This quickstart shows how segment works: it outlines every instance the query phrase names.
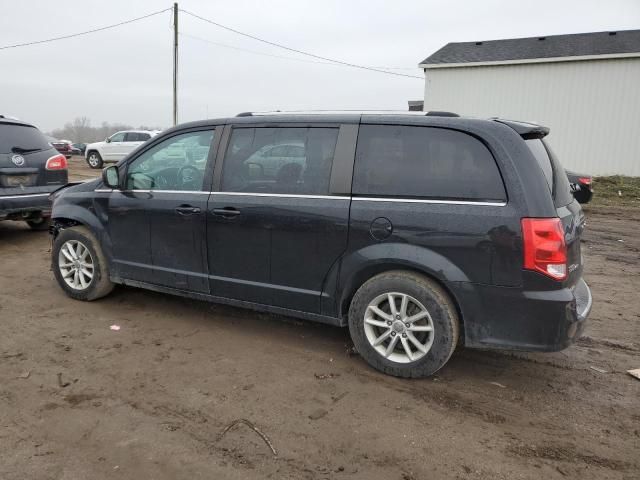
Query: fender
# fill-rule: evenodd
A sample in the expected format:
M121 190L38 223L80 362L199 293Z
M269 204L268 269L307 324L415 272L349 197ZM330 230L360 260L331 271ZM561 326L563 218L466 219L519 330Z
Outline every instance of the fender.
M409 244L384 242L379 244L370 245L348 253L343 257L340 268L338 287L338 294L339 302L337 306L337 315L344 318L347 314L350 300L357 289L372 276L385 271L396 269L406 269L422 273L438 281L450 292L446 284L453 282L469 282L468 278L464 272L445 257L427 248Z
M51 218L54 223L64 223L65 220L75 222L88 228L95 236L98 240L109 263L110 271L114 273L112 260L113 256L112 251L112 243L107 230L94 209L92 200L88 199L86 200L89 205L82 204L82 205L67 203L63 196L54 202Z

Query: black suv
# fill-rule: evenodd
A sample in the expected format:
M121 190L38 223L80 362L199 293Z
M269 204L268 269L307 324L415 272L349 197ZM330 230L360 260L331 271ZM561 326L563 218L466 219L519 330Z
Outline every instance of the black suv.
M389 374L406 377L430 376L446 363L457 346L548 351L563 349L580 335L591 306L591 294L582 277L580 242L585 216L569 190L566 174L544 140L548 128L514 121L459 118L440 115L382 114L243 114L234 118L187 123L165 131L114 166L104 169L102 179L68 188L54 195L52 268L61 287L73 298L91 301L109 293L116 283L349 327L357 351L374 367Z
M67 162L65 156L59 153L36 127L27 123L0 115L0 220L25 220L32 229L41 230L48 230L51 205L48 198L51 192L67 184Z

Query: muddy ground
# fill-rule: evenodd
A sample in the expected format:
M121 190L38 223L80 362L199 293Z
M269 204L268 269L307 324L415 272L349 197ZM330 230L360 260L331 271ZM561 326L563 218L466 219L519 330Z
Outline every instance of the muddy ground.
M49 269L49 234L32 231L19 223L0 222L0 479L259 479L542 479L640 479L640 382L625 372L640 366L640 212L637 208L589 207L585 239L586 277L592 288L595 302L585 337L565 351L552 354L513 354L490 351L460 350L436 377L415 381L401 380L377 373L351 352L348 331L129 288L120 288L103 300L88 304L69 299L58 288ZM72 170L77 177L95 175L74 158ZM248 424L238 424L221 434L236 419L245 419L266 437L278 454Z

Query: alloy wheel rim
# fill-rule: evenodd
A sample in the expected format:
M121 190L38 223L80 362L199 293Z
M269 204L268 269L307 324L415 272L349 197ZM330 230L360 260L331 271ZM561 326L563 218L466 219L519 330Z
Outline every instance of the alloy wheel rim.
M67 285L76 290L83 290L89 287L92 281L94 274L94 263L89 249L79 241L75 240L69 240L64 243L60 249L58 257L58 267L61 275Z
M89 162L91 166L97 166L98 162L97 156L94 154L93 154L89 156Z
M431 349L434 339L434 326L433 321L427 309L418 300L407 294L396 292L390 292L377 296L367 306L364 317L364 332L371 346L383 357L393 362L400 363L412 363L425 356Z

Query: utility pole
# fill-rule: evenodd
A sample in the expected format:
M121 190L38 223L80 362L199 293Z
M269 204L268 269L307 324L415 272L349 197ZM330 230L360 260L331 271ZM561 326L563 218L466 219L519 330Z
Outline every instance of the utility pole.
M177 125L178 121L178 107L177 94L178 72L178 4L179 3L175 2L173 8L174 30L173 60L173 126Z

